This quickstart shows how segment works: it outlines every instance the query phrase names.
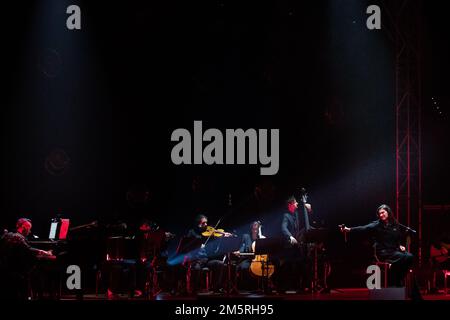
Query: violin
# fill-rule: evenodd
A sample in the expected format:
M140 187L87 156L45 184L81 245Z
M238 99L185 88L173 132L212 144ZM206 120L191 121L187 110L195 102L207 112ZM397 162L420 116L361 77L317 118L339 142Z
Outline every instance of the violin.
M207 227L206 231L202 232L202 235L209 238L210 237L229 237L233 235L232 233L226 232L225 233L224 229L217 229L211 226L207 226Z

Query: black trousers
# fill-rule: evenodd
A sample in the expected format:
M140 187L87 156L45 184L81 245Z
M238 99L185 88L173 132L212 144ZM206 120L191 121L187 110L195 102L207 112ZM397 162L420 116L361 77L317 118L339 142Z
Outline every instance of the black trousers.
M414 262L414 256L408 252L396 251L390 252L383 252L377 253L377 256L384 261L391 263L390 275L389 280L389 286L393 286L400 287L405 285L405 279ZM421 294L415 276L412 280L411 297L414 300L422 300Z
M393 251L391 252L381 252L377 254L380 259L387 262L391 263L389 285L394 286L404 286L404 280L414 262L414 257L411 253L407 252L397 251Z
M291 289L298 290L302 290L310 287L311 281L311 274L310 270L311 264L305 248L286 248L280 258L278 263L276 280L278 289L280 291L285 291Z
M215 291L223 288L223 279L224 265L223 261L219 260L209 260L206 258L201 258L191 262L191 284L194 292L198 291L200 283L201 270L206 267L212 271L212 287L211 289Z

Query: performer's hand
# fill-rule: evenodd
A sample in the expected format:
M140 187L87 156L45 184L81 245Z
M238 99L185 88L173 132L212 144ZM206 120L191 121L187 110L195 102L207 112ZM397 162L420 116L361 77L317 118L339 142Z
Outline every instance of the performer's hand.
M294 245L298 243L296 239L292 236L290 238L290 242L293 246Z
M343 234L344 233L350 232L351 228L347 227L344 225L340 225L340 230Z
M233 254L237 256L240 256L240 252L238 251L234 251Z
M441 248L441 253L444 255L448 255L448 250L444 247Z
M233 235L231 233L227 232L225 232L224 235L226 237L230 237Z
M399 248L400 246L400 250L404 252L405 250L406 252L406 248L404 246L400 245Z
M49 251L39 250L39 255L44 256L51 256L52 254L53 253Z
M205 248L205 244L202 244L201 247L201 249Z

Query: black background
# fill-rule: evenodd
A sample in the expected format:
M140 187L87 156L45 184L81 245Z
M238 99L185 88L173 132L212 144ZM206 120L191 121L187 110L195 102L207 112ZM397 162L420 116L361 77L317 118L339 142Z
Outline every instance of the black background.
M366 7L375 1L224 1L124 1L120 2L40 0L2 4L2 75L3 79L2 128L2 176L1 227L12 229L17 216L33 218L35 233L46 237L49 219L59 214L69 217L76 226L98 219L105 222L120 218L133 225L140 217L151 217L167 229L180 234L190 227L195 214L204 213L214 222L228 212L222 226L241 231L255 218L264 220L266 234L276 234L282 200L303 186L308 189L316 220L333 229L337 223L361 224L375 219L375 208L381 203L394 204L395 166L394 47L384 31L366 29ZM448 122L449 102L447 77L449 66L448 29L442 0L424 3L423 85L423 181L424 203L437 204L448 203ZM259 176L259 166L174 166L170 159L172 130L179 128L192 129L194 120L202 120L204 128L280 128L280 170L276 176ZM53 150L63 150L71 161L61 174L52 174L46 168L46 160ZM79 4L82 11L82 31L70 31L65 28L68 4ZM126 192L149 191L150 200L144 203L130 202ZM433 103L436 99L444 114L439 114ZM346 255L341 248L333 253L341 257ZM228 206L231 193L232 213ZM256 185L262 191L255 195Z

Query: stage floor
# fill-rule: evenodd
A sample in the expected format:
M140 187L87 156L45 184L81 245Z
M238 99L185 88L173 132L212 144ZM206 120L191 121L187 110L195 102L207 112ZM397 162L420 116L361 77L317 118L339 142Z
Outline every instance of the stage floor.
M169 300L182 301L212 299L257 299L292 300L302 300L306 301L311 300L316 300L320 301L333 300L369 300L369 290L362 288L346 288L344 289L334 289L329 293L317 293L313 294L309 293L303 294L292 293L288 292L284 294L261 294L249 292L242 292L239 294L226 295L228 294L201 293L196 296L188 296L172 295L168 293L159 293L154 300L171 301ZM126 294L118 294L108 299L105 294L85 294L83 297L84 300L117 300L124 301L128 300L139 301L144 301L147 299L140 297L131 298ZM423 293L424 300L450 300L450 294L445 294L442 292L435 294L427 294ZM61 298L61 300L76 300L76 296L72 295L66 295Z

